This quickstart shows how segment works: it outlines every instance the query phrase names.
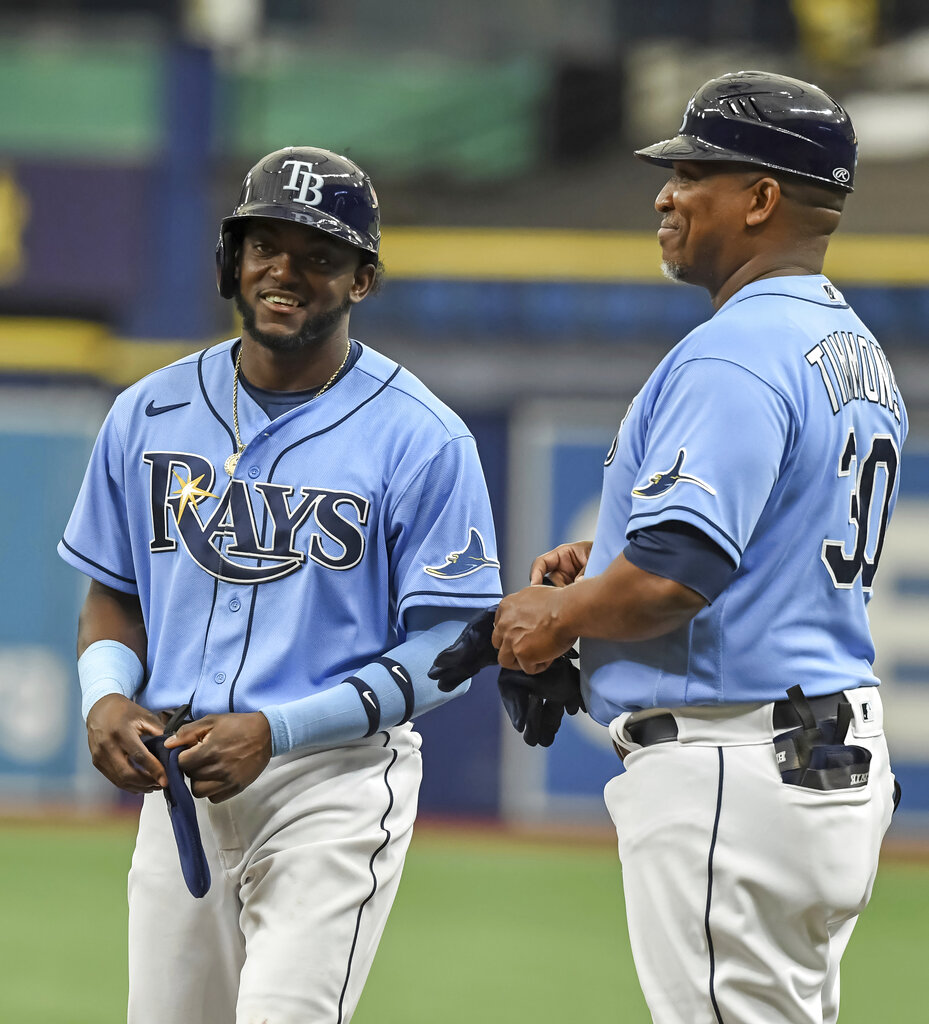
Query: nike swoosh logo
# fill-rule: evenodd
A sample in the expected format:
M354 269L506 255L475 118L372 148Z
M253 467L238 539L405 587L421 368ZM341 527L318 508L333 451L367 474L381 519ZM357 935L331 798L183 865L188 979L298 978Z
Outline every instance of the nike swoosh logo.
M189 405L190 401L186 402L162 406L155 406L154 401L150 401L144 410L147 417L153 417Z
M372 691L368 690L362 694L363 699L366 700L376 711L377 706L373 697Z
M408 675L398 666L393 666L391 670L401 681L405 683L409 683L410 679Z

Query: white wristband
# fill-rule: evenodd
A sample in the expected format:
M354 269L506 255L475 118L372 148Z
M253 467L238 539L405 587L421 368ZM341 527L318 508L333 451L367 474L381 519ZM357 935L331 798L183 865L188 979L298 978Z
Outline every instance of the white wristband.
M95 642L88 646L78 660L78 671L82 693L81 713L85 720L92 707L100 698L109 694L119 693L131 699L140 687L144 677L145 669L138 657L129 647L117 641L108 639Z

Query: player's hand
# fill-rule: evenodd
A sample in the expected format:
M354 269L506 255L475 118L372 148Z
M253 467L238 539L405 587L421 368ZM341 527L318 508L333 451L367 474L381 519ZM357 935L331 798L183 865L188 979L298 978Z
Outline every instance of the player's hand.
M580 541L561 545L539 556L533 561L530 572L530 584L535 585L541 584L547 577L555 587L563 587L583 577L592 545L592 541Z
M496 608L491 608L480 612L472 618L456 640L438 654L428 673L429 678L437 680L438 689L443 692L449 692L484 668L497 664L497 651L491 642Z
M156 715L120 694L108 694L94 703L87 717L88 744L94 765L107 779L119 788L131 793L146 793L167 786L167 777L161 763L143 744L142 735L162 735L164 725Z
M498 686L504 706L515 729L520 732L528 745L551 746L565 712L573 716L580 709L586 710L581 693L579 671L571 659L578 657L574 649L558 658L543 672L533 675L507 669L501 669Z
M188 747L179 755L178 765L191 781L191 791L194 796L207 798L214 803L221 802L241 792L257 778L268 764L272 751L270 725L263 714L255 712L209 715L183 726L165 741L165 748Z
M559 615L566 592L564 588L544 586L530 586L502 599L497 609L491 643L498 649L498 661L505 669L515 669L533 675L543 671L559 656L567 652L578 637L566 630Z

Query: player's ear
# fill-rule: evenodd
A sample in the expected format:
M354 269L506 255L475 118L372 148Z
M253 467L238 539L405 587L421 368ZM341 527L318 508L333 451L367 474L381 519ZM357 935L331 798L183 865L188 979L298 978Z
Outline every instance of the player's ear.
M782 194L779 182L773 177L765 176L754 182L750 189L750 203L746 216L746 224L750 227L756 227L769 220L781 201Z
M230 234L230 239L232 243L232 254L231 258L232 274L234 280L237 285L240 280L241 263L244 243L244 239L240 236L237 237Z
M373 290L377 269L375 265L369 262L361 262L355 271L353 281L349 291L349 300L353 303L361 302Z

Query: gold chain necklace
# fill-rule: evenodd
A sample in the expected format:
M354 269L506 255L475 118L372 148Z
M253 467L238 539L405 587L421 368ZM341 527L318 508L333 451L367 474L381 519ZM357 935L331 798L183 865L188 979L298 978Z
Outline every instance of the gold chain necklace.
M233 388L233 423L237 450L225 460L224 467L226 474L232 477L238 462L246 447L242 442L240 435L237 408L237 401L241 359L242 355L242 347L241 342L234 367ZM339 366L327 381L310 400L311 402L321 396L335 381L344 368L351 351L351 342L349 339L344 356Z

